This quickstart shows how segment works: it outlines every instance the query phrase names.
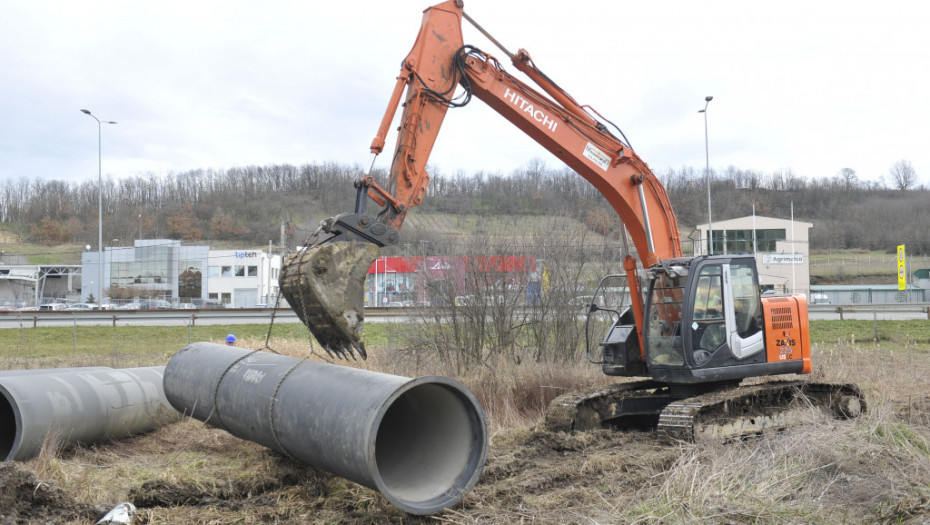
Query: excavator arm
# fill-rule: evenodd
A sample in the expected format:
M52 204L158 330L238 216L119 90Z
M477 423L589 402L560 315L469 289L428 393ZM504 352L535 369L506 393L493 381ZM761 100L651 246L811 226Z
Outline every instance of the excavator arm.
M401 102L403 107L387 188L381 186L368 174L359 182L355 217L364 212L366 195L383 207L375 222L395 238L409 210L423 202L430 179L425 167L449 107L465 106L473 96L480 99L590 182L617 212L634 245L643 268L651 266L663 259L681 257L681 243L675 216L664 187L631 147L608 131L607 125L592 116L593 110L582 106L537 68L524 49L512 55L505 50L515 67L526 74L545 94L509 74L494 56L462 43L462 20L465 15L462 0L449 0L425 10L419 34L410 53L405 57L386 111L370 148L375 157L383 151L388 130ZM310 315L301 317L327 349L359 348L362 300L344 296L346 287L338 268L330 267L320 274L321 263L309 271L311 255L320 252L326 262L331 261L334 241L349 240L383 245L388 243L352 230L360 224L351 221L345 232L333 227L339 217L327 220L329 237L316 246L310 246L301 260L287 264L282 278L282 290L298 312L309 304L320 311L311 325ZM637 327L643 327L644 307L636 276L636 261L628 254L624 257ZM367 248L350 246L351 260L342 264L355 268L354 280L363 280L376 253ZM293 284L309 274L320 290L308 293L310 286ZM318 308L330 295L341 297L330 306ZM284 281L286 275L297 276L289 286ZM319 286L329 280L337 284L333 287ZM355 306L350 317L345 315L346 308Z

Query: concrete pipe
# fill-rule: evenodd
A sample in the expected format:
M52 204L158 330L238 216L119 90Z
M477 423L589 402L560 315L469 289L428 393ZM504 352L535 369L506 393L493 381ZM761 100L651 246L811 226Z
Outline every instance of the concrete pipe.
M57 437L58 445L98 442L143 433L177 419L178 415L166 401L162 383L163 367L90 370L78 367L70 372L60 370L47 374L13 374L0 376L0 456L4 461L29 459L38 454L47 436Z
M0 377L19 375L43 375L59 373L67 373L84 372L104 370L113 370L109 367L79 367L75 368L56 368L34 369L24 369L0 370Z
M179 411L328 472L380 491L393 505L412 514L433 514L458 503L477 481L486 460L488 440L484 412L472 394L461 384L445 377L423 377L414 379L209 343L193 343L173 355L166 368L164 381L167 399Z

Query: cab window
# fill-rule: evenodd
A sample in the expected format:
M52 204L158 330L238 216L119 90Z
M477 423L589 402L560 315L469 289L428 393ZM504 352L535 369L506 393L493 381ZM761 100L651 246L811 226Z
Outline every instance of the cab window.
M740 338L745 339L762 330L762 322L761 299L757 278L752 267L745 264L731 264L730 269L731 280L733 291L733 297L735 317L736 331Z
M726 341L726 331L724 315L723 271L722 265L707 265L701 268L697 281L692 307L692 322L690 327L692 340L692 345L695 350L695 360L699 362L708 359L711 353Z
M664 274L659 274L653 283L647 320L646 332L646 347L648 364L667 365L680 365L684 364L682 352L680 320L682 316L682 305L686 276L670 277Z

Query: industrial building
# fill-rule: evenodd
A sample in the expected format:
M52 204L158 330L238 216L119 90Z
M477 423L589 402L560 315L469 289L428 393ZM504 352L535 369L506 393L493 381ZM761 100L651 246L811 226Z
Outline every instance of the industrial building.
M173 305L189 303L199 307L206 305L221 305L235 307L254 307L264 304L273 304L278 290L277 280L281 265L281 256L258 250L211 250L206 245L184 246L180 241L167 239L135 240L133 247L107 247L103 254L104 303L140 303L153 300L163 301ZM81 302L87 302L89 296L98 294L98 252L88 251L83 254L81 269L83 281L79 287Z
M760 285L764 291L771 290L776 292L799 293L807 294L810 288L809 230L813 227L813 223L759 216L750 216L733 219L712 222L713 254L754 254L759 274ZM708 223L697 225L695 232L690 236L695 255L708 254Z

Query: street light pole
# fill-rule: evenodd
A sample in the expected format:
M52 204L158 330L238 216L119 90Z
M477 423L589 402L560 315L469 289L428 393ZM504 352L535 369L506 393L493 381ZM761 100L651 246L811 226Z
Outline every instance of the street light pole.
M710 175L709 160L708 133L707 122L707 109L709 102L713 100L713 96L705 96L705 108L698 111L704 114L705 132L705 145L706 167L706 172L705 176L706 180L708 211L708 254L713 255L713 249L712 226Z
M103 256L102 231L102 139L102 133L101 129L103 123L110 124L118 124L114 121L102 121L95 116L88 109L81 109L82 112L97 121L98 125L98 289L97 304L101 306L103 305L102 299L103 295L103 265L104 261Z

